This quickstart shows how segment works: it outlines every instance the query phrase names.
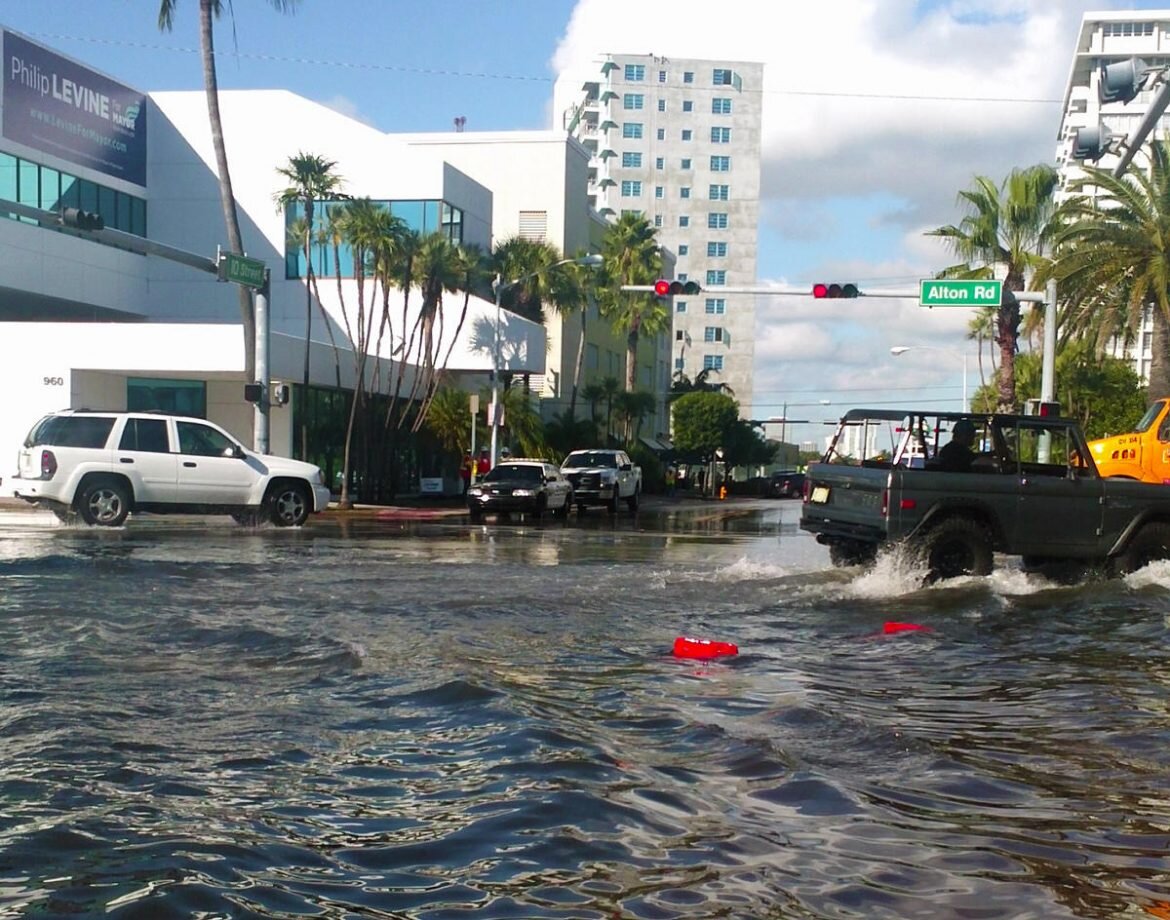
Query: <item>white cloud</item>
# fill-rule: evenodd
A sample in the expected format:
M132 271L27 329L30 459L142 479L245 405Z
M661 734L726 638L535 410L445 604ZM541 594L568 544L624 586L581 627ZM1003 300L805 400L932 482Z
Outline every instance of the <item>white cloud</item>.
M921 235L927 229L959 221L956 196L978 174L1000 180L1014 167L1053 161L1063 93L1082 13L1121 3L1037 0L827 0L806 4L788 0L738 0L713 8L708 0L579 0L552 60L553 71L576 70L608 52L764 62L760 272L804 281L814 269L820 278L864 281L863 291L884 279L899 279L902 290L954 261L938 240ZM835 401L871 385L873 398L897 399L890 379L940 387L934 394L957 397L956 357L924 350L893 359L888 350L894 344L927 344L969 354L972 391L977 380L974 344L964 339L970 311L921 309L914 301L863 300L832 306L805 298L769 298L758 304L754 415L791 393L822 390ZM815 248L819 262L785 265L785 240L800 240L804 259ZM842 202L867 200L865 234L859 234Z

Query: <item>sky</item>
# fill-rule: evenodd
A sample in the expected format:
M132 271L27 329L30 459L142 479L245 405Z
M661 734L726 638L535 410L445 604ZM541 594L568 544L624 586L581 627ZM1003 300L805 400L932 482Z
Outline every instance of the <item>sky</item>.
M1170 2L1083 2L1079 0L733 0L461 0L305 0L284 15L262 0L237 0L216 28L220 89L283 88L313 99L388 132L446 131L462 116L468 132L551 128L555 76L609 52L765 62L758 283L809 287L816 281L855 282L864 293L916 290L919 282L956 260L924 231L961 220L956 197L979 174L1001 181L1013 168L1054 161L1063 95L1082 14L1089 10L1170 8ZM976 344L966 339L968 309L919 307L916 299L877 298L837 301L788 296L758 299L752 418L809 419L786 430L789 440L821 438L824 421L857 404L960 408L965 364L971 393L981 381ZM144 91L202 88L198 40L198 0L177 0L173 32L157 30L158 0L3 0L0 23ZM897 357L889 353L897 345L917 346Z

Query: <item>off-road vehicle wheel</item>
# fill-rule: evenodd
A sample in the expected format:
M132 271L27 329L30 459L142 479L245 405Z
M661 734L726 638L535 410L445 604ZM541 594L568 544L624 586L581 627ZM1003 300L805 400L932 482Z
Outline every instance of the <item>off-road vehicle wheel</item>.
M928 569L928 583L965 575L985 576L991 573L993 558L992 539L985 526L977 521L961 517L944 519L920 536L915 555Z

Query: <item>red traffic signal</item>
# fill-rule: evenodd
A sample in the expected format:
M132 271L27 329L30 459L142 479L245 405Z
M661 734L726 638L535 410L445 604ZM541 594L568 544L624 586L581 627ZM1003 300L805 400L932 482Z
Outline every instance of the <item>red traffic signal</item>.
M680 294L689 295L694 295L702 292L699 284L693 281L683 282L675 280L659 279L654 283L654 291L655 295L662 298L675 296Z
M837 283L815 283L812 292L813 297L818 299L855 298L860 294L858 287L852 283L841 284Z

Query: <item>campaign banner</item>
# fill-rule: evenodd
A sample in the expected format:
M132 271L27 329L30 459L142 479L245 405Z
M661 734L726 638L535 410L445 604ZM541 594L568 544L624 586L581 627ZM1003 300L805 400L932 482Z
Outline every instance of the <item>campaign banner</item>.
M60 56L9 31L3 31L3 73L0 85L3 102L2 134L8 139L144 187L146 182L146 96Z

